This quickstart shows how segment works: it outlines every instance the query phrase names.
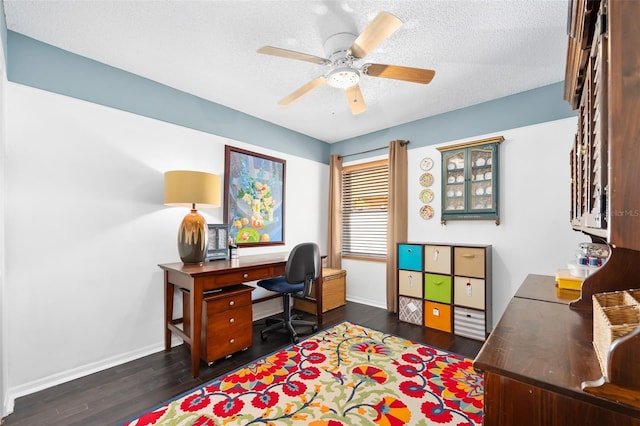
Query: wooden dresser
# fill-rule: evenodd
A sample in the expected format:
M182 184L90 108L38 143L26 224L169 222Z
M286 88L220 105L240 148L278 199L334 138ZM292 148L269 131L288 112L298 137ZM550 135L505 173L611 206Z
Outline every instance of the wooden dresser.
M517 292L474 362L476 368L485 372L485 426L640 425L640 327L612 343L608 352L607 373L603 374L593 346L593 294L640 288L640 163L640 18L640 0L570 0L568 27L569 34L564 97L578 113L578 127L568 165L571 169L571 227L591 237L592 241L608 243L613 250L605 265L585 279L580 292L567 298L557 294L553 277L530 275ZM566 260L558 259L558 266Z
M568 304L574 294L558 294L553 276L529 275L511 301L503 315L474 361L474 368L484 372L485 388L484 426L566 426L570 425L591 426L640 426L640 408L635 408L589 394L581 389L582 381L595 380L601 376L600 366L592 345L593 320L590 313L570 309Z

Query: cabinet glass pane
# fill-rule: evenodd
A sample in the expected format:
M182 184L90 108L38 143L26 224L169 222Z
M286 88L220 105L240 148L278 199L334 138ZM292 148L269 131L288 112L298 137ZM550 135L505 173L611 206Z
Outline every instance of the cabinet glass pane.
M470 190L471 201L469 207L472 210L490 210L495 208L493 189L493 167L494 161L492 149L485 149L475 148L470 150L471 184L471 192Z
M445 181L445 200L443 208L446 211L465 210L465 199L466 195L465 180L466 151L461 150L444 154L444 165L446 165L446 170L444 171Z

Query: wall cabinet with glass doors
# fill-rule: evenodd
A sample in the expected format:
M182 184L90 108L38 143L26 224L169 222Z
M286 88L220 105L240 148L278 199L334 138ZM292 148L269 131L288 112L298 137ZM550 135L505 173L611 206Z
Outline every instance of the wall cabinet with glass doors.
M445 225L447 220L466 220L479 219L494 220L499 226L498 161L499 143L505 139L501 136L452 146L438 148L442 156L442 210L441 223Z

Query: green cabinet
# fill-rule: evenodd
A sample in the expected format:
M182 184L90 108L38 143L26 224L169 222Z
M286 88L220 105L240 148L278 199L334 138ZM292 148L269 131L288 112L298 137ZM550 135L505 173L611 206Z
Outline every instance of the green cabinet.
M499 154L499 144L504 140L503 136L478 141L446 147L438 148L442 155L442 211L441 222L445 225L447 220L470 220L477 219L494 220L499 225Z

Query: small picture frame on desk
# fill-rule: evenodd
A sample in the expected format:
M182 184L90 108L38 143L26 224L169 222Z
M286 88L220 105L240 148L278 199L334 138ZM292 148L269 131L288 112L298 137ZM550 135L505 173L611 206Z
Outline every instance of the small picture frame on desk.
M205 259L206 261L222 259L228 259L228 243L229 229L227 224L208 224L208 242L207 251Z

